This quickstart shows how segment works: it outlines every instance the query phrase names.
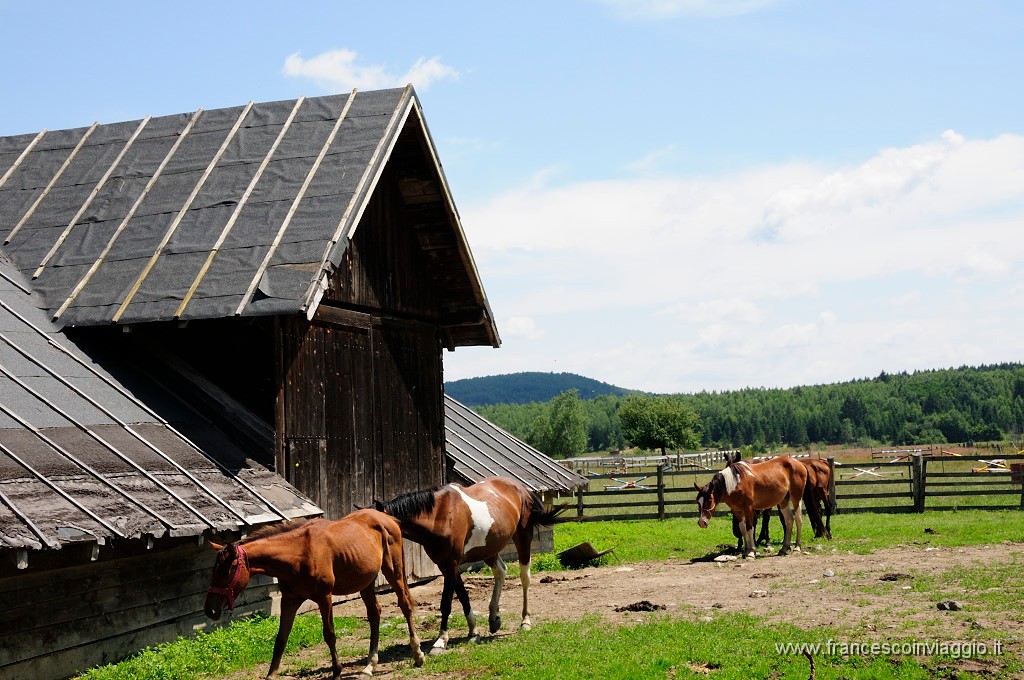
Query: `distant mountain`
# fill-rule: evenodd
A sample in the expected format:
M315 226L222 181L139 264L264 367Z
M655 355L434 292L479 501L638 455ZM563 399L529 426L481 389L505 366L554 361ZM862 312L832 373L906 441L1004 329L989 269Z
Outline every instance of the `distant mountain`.
M624 395L636 392L571 373L522 372L511 374L471 378L445 382L444 387L446 394L470 407L498 404L523 404L533 402L547 402L566 390L577 389L581 399L591 399L605 394Z

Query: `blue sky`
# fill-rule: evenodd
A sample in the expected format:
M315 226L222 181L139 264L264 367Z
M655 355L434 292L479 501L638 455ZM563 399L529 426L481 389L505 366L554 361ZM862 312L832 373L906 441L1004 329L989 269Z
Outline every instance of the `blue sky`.
M513 3L32 2L0 2L0 43L6 53L0 135L13 134L240 104L415 83L504 341L502 349L464 348L445 354L446 379L531 370L574 372L629 388L673 392L826 383L893 372L1024 360L1024 5L1013 2L843 2L799 0L590 0Z

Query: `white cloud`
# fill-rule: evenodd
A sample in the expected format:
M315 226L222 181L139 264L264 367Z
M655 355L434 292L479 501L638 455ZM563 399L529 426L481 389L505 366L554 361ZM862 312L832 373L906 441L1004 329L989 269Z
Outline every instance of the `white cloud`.
M501 326L501 333L503 337L512 338L523 338L529 340L535 340L543 338L545 334L542 330L538 329L534 320L529 317L515 316L507 319Z
M977 141L949 132L931 142L883 150L859 163L841 167L794 163L754 168L722 177L626 179L557 184L558 174L542 171L518 188L479 204L461 205L463 221L494 309L500 314L531 319L546 335L530 345L528 362L517 344L485 356L477 367L536 363L532 370L570 370L631 388L670 391L826 382L895 371L1021 359L1018 340L1024 333L1024 296L1019 281L1024 273L1024 137L1009 134ZM630 348L615 362L602 355L606 347Z
M655 20L679 17L725 17L736 16L758 12L779 4L781 0L597 0L602 4L608 7L616 14L625 18L634 19Z
M345 49L338 49L322 53L306 60L297 51L286 58L283 69L284 75L310 79L325 90L331 91L378 89L404 86L410 82L421 91L428 89L434 82L445 79L457 79L460 72L442 63L438 57L418 59L410 69L401 75L391 73L386 66L357 63L357 52Z
M625 167L626 170L636 173L647 173L658 170L663 163L675 154L675 149L674 145L669 145L665 147L651 151L643 157L629 163Z

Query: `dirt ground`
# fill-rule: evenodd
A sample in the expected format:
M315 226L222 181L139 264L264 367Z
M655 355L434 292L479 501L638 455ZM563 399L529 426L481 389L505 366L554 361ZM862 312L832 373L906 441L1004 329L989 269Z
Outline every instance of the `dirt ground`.
M640 623L650 616L688 617L694 620L712 618L723 612L745 612L805 628L823 625L849 626L857 633L847 641L862 643L898 638L934 642L961 642L973 639L991 644L990 631L1011 635L1005 649L1024 655L1024 607L1012 612L989 611L982 603L972 603L972 594L951 584L938 592L918 593L912 590L913 575L938 575L955 568L1012 563L1024 570L1024 546L1017 544L955 548L908 547L883 550L867 555L833 553L826 547L784 557L769 555L755 559L722 562L678 560L625 565L613 564L572 571L534 574L529 603L534 623L597 614L616 624ZM420 637L426 649L437 632L437 618L442 584L439 579L412 588L418 603ZM520 622L521 590L518 578L507 579L502 599L503 629L498 635L512 635ZM474 609L481 614L482 627L486 629L486 611L493 581L489 576L465 575ZM322 672L303 670L293 677L311 678L330 677L327 649L320 645L299 654L323 658ZM408 665L408 651L402 648L400 657L384 654L376 677L395 677L394 664ZM360 600L337 604L336 615L364 616ZM380 596L384 617L402 616L391 593ZM360 671L365 659L342 659L346 676ZM938 611L937 600L956 599L964 608L959 611ZM660 607L652 614L629 611L629 606L646 601ZM452 630L454 645L464 644L466 629L457 627ZM257 670L231 678L256 677Z

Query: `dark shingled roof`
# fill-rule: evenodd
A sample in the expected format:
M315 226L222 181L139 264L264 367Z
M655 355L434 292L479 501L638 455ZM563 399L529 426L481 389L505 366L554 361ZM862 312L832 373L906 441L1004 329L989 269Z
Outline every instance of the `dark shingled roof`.
M491 476L503 476L518 480L533 491L569 492L588 483L586 479L558 464L541 452L493 424L453 398L445 396L445 408L446 452L449 468L465 482L474 483Z
M411 169L398 180L403 199L418 221L414 226L441 292L442 322L448 346L501 344L489 306L417 99L411 87L266 103L0 138L0 249L32 283L32 287L60 326L304 313L312 318L330 276L339 263L384 167L395 153L402 153L401 167Z
M83 541L104 544L108 539L199 535L206 531L238 530L279 519L320 514L320 510L277 475L248 459L244 452L197 414L180 405L160 415L85 354L32 303L29 282L0 255L0 549L58 549L63 545ZM201 444L185 436L179 428L187 429ZM205 452L217 451L216 460Z

